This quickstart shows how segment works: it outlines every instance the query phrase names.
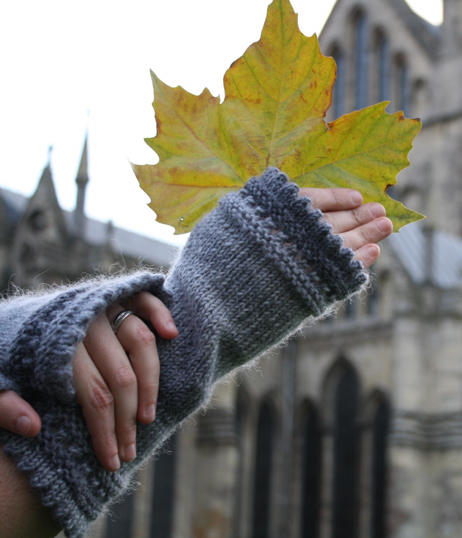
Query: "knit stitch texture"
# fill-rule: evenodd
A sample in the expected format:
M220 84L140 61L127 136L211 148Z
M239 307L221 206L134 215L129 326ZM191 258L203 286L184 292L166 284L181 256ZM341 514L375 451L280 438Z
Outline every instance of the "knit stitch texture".
M323 222L321 212L313 209L308 198L299 196L299 188L275 168L270 168L260 177L251 179L244 188L223 198L217 207L196 226L168 278L147 272L85 282L74 287L54 290L48 295L13 298L0 303L0 390L14 389L37 410L42 420L42 430L36 438L28 439L0 429L0 443L4 444L4 452L15 461L19 469L28 474L31 485L39 491L43 504L51 509L69 538L81 538L106 508L126 491L140 465L155 452L185 418L209 400L215 383L227 373L260 355L298 329L304 320L321 316L331 305L359 291L367 281L362 265L353 259L353 251L342 247L342 238L332 234L330 225ZM169 307L179 331L179 337L172 341L157 339L161 368L156 420L151 425L137 425L137 458L132 462L123 464L117 473L106 472L96 459L81 410L76 402L72 376L72 361L77 344L82 340L90 323L109 306L141 291L150 291Z

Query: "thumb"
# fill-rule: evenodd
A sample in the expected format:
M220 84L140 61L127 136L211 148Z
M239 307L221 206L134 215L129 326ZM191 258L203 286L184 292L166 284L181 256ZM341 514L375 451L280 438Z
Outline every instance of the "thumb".
M35 437L39 432L41 428L41 421L39 416L31 406L17 394L12 390L0 392L0 427L26 437Z

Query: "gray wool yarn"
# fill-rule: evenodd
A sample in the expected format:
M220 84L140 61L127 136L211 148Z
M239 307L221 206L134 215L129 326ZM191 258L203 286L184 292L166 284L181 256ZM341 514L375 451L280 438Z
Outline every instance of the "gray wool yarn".
M257 357L296 330L305 319L319 317L334 303L355 293L366 284L367 278L360 263L353 260L353 251L343 248L341 237L332 234L331 227L322 221L322 213L312 208L309 198L299 196L299 188L276 168L270 168L260 177L250 179L244 188L223 198L217 207L196 226L168 278L148 272L140 272L115 278L99 279L68 288L56 289L47 295L12 298L0 303L0 390L13 389L32 404L42 418L42 430L36 438L28 439L0 429L0 443L4 444L4 451L29 478L31 485L39 491L43 504L51 509L69 538L81 538L100 515L129 488L135 472L162 444L185 418L208 401L216 381L232 370ZM160 362L160 387L156 419L151 425L137 425L137 458L132 462L123 464L117 473L106 472L96 459L80 407L76 404L72 376L72 361L76 347L93 319L109 306L145 289L158 297L170 308L180 334L174 341L157 340Z

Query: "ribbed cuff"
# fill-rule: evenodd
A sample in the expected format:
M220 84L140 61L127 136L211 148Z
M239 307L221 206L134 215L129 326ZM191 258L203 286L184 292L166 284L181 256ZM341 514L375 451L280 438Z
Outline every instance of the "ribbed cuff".
M273 263L277 264L283 275L292 282L294 287L307 303L312 315L316 317L322 315L326 309L334 303L345 299L360 290L367 282L368 278L361 263L353 259L355 254L351 249L343 247L343 241L341 237L332 233L331 225L323 221L322 211L313 209L310 199L299 194L299 187L276 168L269 168L262 176L251 179L242 190L223 199L220 204L224 211L240 225L245 227L262 247Z
M16 391L18 390L18 386L13 381L9 379L1 373L0 374L0 392L3 391L11 390Z
M0 444L4 444L4 453L14 460L19 470L26 473L32 487L39 492L43 506L49 507L69 538L82 538L107 504L116 499L128 486L131 478L133 465L124 463L124 473L110 473L105 471L96 459L88 430L80 406L75 402L72 369L72 362L77 344L83 337L89 324L110 305L141 291L150 291L165 299L162 289L164 276L143 272L69 288L42 305L23 325L11 347L10 355L3 369L5 379L15 379L20 394L28 401L41 417L42 425L40 433L33 439L25 438L0 428Z

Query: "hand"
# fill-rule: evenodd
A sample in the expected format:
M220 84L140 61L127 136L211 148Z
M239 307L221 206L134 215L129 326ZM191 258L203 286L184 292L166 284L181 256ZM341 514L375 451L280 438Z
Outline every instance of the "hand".
M338 234L343 238L345 247L351 248L355 253L355 258L363 263L365 268L370 267L377 259L380 253L380 249L377 243L391 234L393 230L393 224L386 216L386 209L380 203L369 203L362 205L363 197L358 191L342 188L327 188L315 189L305 188L300 190L300 194L308 196L312 201L314 207L319 209L323 212L325 221L332 225L333 233Z
M163 303L148 292L143 292L120 305L111 307L91 324L84 340L78 345L73 363L77 402L81 405L98 461L109 471L117 471L120 466L120 460L130 461L136 457L136 420L145 424L151 423L155 417L159 378L159 361L154 335L140 318L150 321L160 336L166 339L175 339L178 333L170 313ZM33 437L39 433L41 426L40 418L30 405L12 391L0 392L0 426L21 435ZM110 323L123 308L135 313L124 320L115 336Z
M35 437L39 432L41 428L41 421L39 416L31 406L16 393L11 390L0 392L0 427L26 437Z

